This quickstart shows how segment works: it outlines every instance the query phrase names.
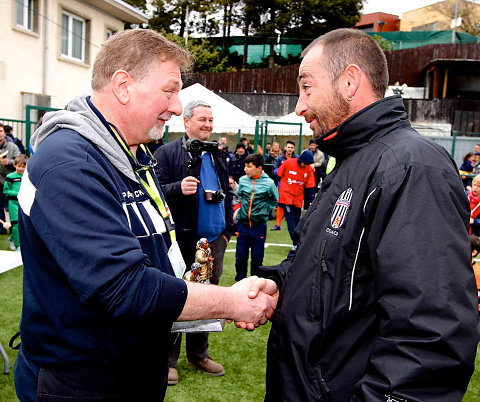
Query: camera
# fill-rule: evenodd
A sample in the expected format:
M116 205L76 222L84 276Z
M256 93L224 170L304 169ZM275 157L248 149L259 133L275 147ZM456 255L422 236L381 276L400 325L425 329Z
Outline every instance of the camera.
M197 156L201 155L204 151L210 153L214 153L218 151L218 142L215 141L211 142L205 141L201 141L197 139L190 138L186 142L186 146L187 152L191 152L192 156Z
M220 189L216 191L212 190L204 190L203 193L205 202L212 203L218 203L222 202L225 198L225 194L222 189Z

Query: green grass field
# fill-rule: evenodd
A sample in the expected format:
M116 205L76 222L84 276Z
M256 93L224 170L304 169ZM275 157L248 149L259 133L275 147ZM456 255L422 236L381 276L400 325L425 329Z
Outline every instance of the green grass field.
M210 377L186 365L184 346L177 366L180 377L179 385L168 387L165 401L263 401L265 389L266 346L270 324L261 327L252 332L242 331L231 324L226 326L223 333L210 334L210 356L225 366L225 377ZM17 268L0 275L0 341L6 350L10 360L10 375L0 375L0 402L12 402L17 400L14 391L12 369L17 352L7 348L8 340L17 331L21 308L22 268ZM234 266L235 244L230 242L225 258L224 271L220 285L230 285L234 283L235 270ZM286 257L289 247L269 246L265 251L264 264L276 264ZM480 401L480 370L476 370L472 378L464 402ZM268 230L267 243L291 244L286 227L283 222L281 231L272 232ZM0 249L8 250L7 237L2 235L0 239ZM476 367L480 367L477 353ZM273 221L269 221L269 228L273 225ZM0 360L0 369L4 363Z

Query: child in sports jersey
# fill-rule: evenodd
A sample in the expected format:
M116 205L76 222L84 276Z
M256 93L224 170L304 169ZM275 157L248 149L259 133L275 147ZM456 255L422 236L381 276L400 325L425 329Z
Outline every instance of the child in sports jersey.
M469 200L470 206L470 223L469 234L471 235L480 236L480 179L480 175L478 175L473 178L471 188L467 191L467 195Z

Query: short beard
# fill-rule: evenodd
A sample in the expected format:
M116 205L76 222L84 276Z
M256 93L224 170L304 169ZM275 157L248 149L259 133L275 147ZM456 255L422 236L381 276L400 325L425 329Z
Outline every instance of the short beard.
M156 123L149 131L147 134L149 139L153 141L157 141L163 138L164 132L164 126L158 127ZM168 121L171 117L171 113L167 112L163 114L158 116L158 119L165 120L163 121Z
M155 141L159 140L162 138L163 138L164 133L163 126L161 127L160 128L155 125L148 131L148 135L147 133L149 139Z
M350 103L340 95L337 84L334 89L333 97L328 107L328 111L322 113L322 111L314 111L312 114L318 125L318 128L314 131L313 136L314 139L321 137L342 123L350 114Z

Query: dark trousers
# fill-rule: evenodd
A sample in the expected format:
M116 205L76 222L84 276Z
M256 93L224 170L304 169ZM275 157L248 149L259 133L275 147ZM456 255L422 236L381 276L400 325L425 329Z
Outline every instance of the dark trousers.
M278 204L282 206L287 223L288 230L294 246L298 244L299 240L299 236L296 234L295 229L300 220L301 214L301 208L296 207L292 205Z
M264 256L264 249L266 238L266 234L267 226L265 222L251 227L239 221L237 227L236 262L236 275L235 280L238 281L247 277L247 267L250 248L251 250L251 275L257 275L258 267L262 265Z
M35 367L32 362L28 362L21 347L14 365L14 375L15 389L19 400L23 402L63 402L67 401L90 402L129 402L134 401L157 402L163 400L167 386L167 377L168 373L165 361L154 366L147 367L138 362L140 370L136 370L133 361L130 370L127 364L125 368L109 365L79 363L53 367Z
M186 345L187 359L190 361L199 361L209 357L208 350L208 333L186 333ZM210 279L210 283L218 285L223 269L223 264L224 256L227 245L227 241L223 235L220 235L217 239L210 243L211 255L215 258L213 262L214 267L212 276ZM169 359L169 367L176 367L180 352L182 338L181 333L171 333L171 342L172 346L170 350ZM192 261L187 261L187 257L185 261L188 267L194 262ZM195 250L193 250L192 256Z

